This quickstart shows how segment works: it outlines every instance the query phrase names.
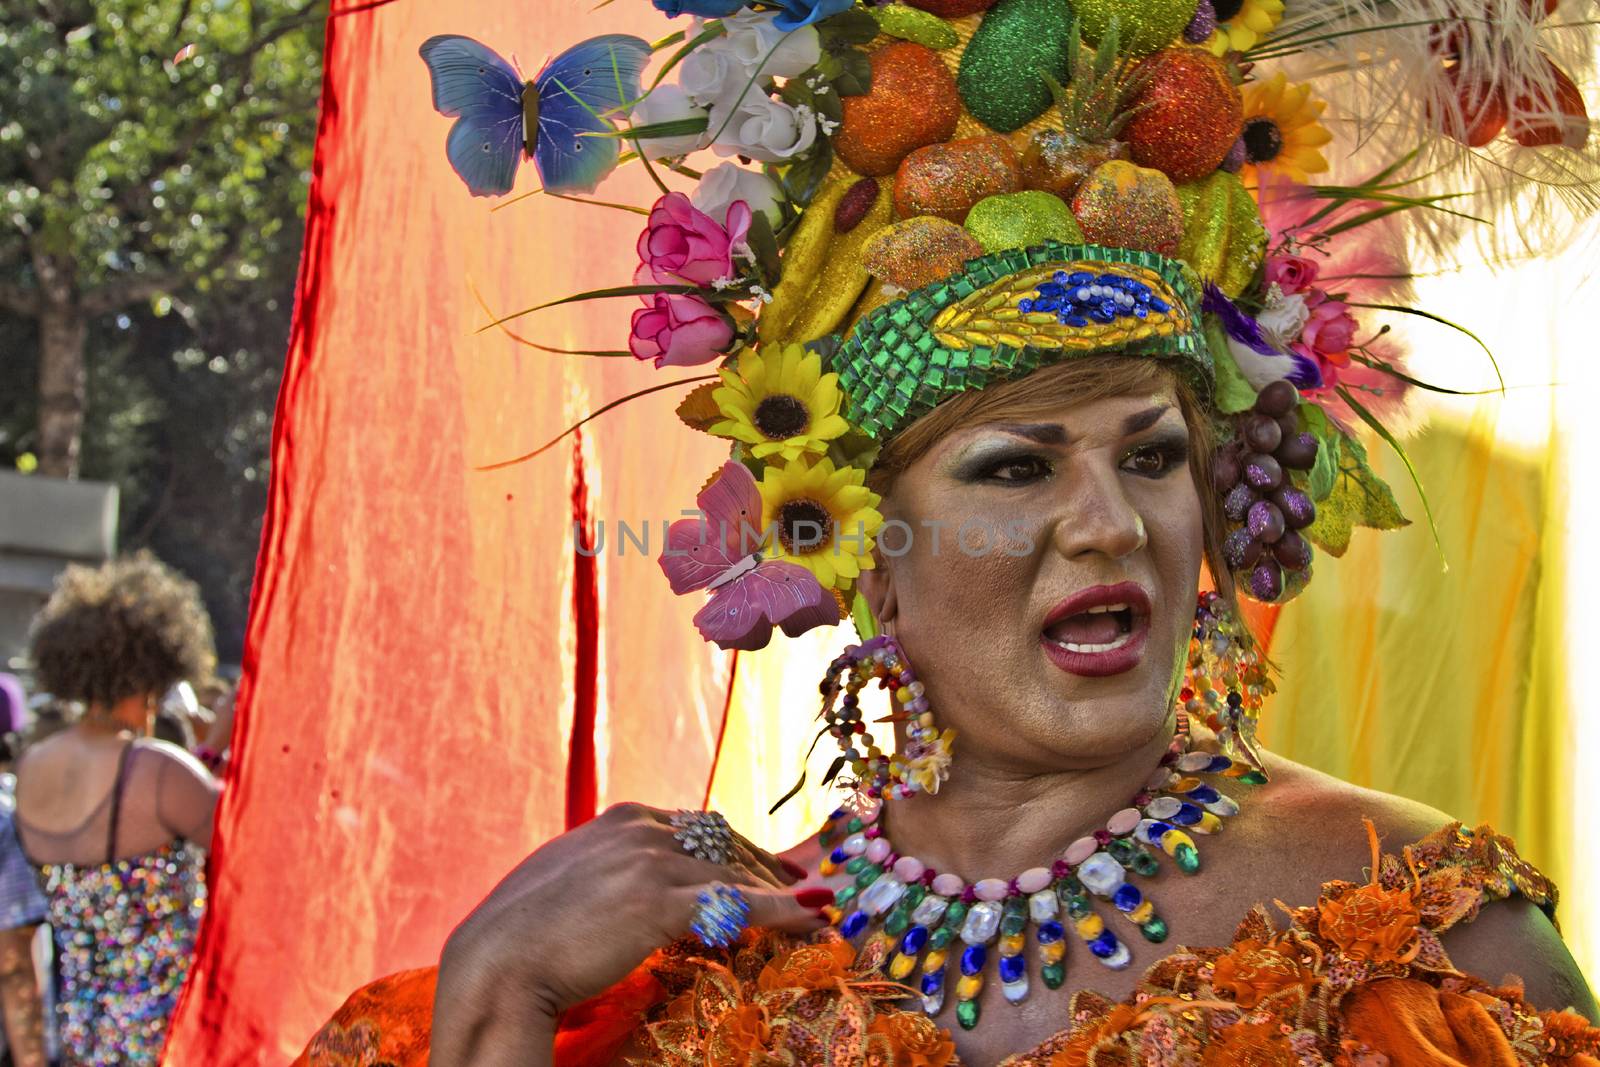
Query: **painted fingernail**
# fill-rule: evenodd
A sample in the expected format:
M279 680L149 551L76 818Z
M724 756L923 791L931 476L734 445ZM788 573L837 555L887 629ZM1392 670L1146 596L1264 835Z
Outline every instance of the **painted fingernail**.
M833 919L828 910L822 909L815 912L815 917L820 921L828 924L832 923Z
M809 873L804 867L780 857L779 861L781 866L788 874L797 879L803 879L808 877Z
M834 891L821 887L813 887L797 891L794 895L796 901L802 908L817 909L834 902Z

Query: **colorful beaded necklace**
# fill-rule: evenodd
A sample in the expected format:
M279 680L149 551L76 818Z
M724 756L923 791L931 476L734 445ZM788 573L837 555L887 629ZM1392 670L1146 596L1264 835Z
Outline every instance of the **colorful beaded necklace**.
M969 884L951 872L940 872L912 856L898 854L878 823L883 801L860 791L831 815L819 838L827 853L819 872L826 877L841 868L854 879L836 891L830 919L851 940L873 927L860 958L877 960L893 981L905 981L920 967L919 985L924 1012L934 1016L944 1006L949 950L955 941L963 942L955 991L957 1021L967 1030L978 1024L980 995L992 945L998 947L998 970L1004 997L1018 1004L1030 991L1024 954L1028 924L1034 924L1041 980L1052 990L1065 983L1065 927L1062 910L1093 956L1108 968L1121 969L1132 961L1129 950L1094 909L1092 897L1108 902L1154 944L1166 940L1169 926L1128 874L1149 878L1161 871L1154 848L1171 857L1186 875L1200 870L1200 856L1190 832L1209 835L1240 810L1237 803L1195 775L1219 776L1252 785L1266 781L1262 772L1220 754L1191 749L1188 717L1180 712L1174 738L1147 785L1097 831L1073 842L1051 865L1028 869L1013 879L985 878Z

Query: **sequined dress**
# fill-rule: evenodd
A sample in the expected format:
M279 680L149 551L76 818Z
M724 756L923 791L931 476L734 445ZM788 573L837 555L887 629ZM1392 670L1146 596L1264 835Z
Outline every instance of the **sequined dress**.
M206 899L203 851L176 839L150 851L94 865L38 864L48 903L47 920L54 932L58 986L57 1023L64 1064L89 1066L158 1064L170 1019L189 968ZM117 816L129 758L139 746L132 743L124 753L113 793L107 856L114 858Z

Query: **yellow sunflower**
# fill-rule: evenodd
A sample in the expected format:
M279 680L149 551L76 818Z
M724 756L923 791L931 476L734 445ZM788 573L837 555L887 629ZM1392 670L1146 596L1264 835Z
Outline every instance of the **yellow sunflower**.
M836 468L830 459L821 458L811 463L802 458L765 466L759 489L762 502L762 529L774 533L763 549L767 558L785 560L808 568L825 588L845 590L863 569L872 569L873 540L884 520L876 508L880 498L864 485L864 471L857 467Z
M1284 11L1284 0L1212 0L1218 26L1205 45L1219 58L1231 51L1246 51L1254 46L1281 21Z
M1291 85L1281 71L1266 80L1243 86L1244 120L1242 135L1247 159L1240 175L1247 186L1254 188L1259 184L1258 171L1275 173L1299 183L1307 182L1309 175L1328 170L1328 163L1319 149L1331 141L1333 135L1317 121L1326 106L1325 102L1311 98L1311 87L1305 84Z
M708 432L747 444L755 459L778 455L788 462L807 452L823 453L828 441L844 435L849 426L839 414L842 398L835 373L822 374L820 354L808 353L798 344L767 346L764 350L744 349L735 368L723 368L719 372L724 384L712 392L712 399L724 418L711 426Z

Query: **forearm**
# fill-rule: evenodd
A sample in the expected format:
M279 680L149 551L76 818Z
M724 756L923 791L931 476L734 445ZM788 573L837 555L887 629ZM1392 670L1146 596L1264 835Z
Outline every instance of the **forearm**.
M32 944L35 927L23 927L0 932L0 1004L6 1037L16 1067L44 1067L47 1063L44 1036L43 1007L32 956Z

